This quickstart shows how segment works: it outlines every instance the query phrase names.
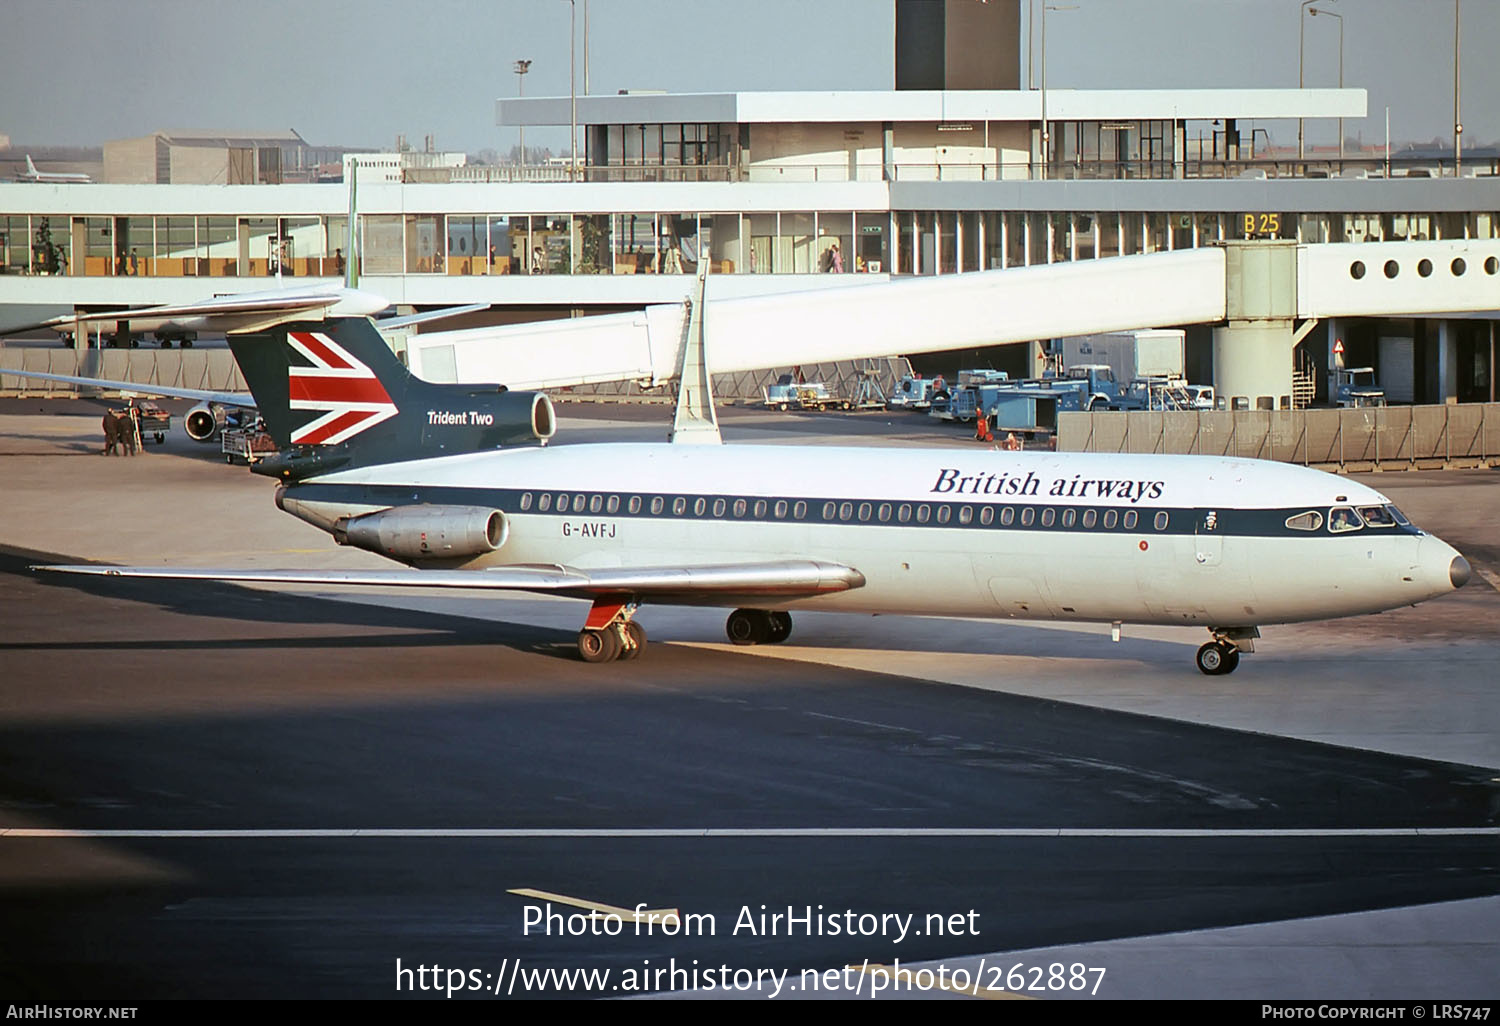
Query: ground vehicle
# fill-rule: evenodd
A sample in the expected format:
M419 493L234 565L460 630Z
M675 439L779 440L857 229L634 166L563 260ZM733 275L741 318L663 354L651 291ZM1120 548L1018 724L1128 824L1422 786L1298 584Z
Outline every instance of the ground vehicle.
M150 434L158 444L163 444L170 425L170 415L157 404L149 400L131 399L127 407L116 412L127 413L130 407L135 409L142 441Z
M1185 332L1180 329L1146 329L1134 331L1114 332L1060 339L1063 364L1068 367L1103 364L1110 369L1116 382L1129 382L1139 378L1166 377L1185 378L1184 352Z
M1191 400L1191 408L1197 410L1211 410L1215 408L1216 398L1214 387L1210 385L1198 385L1188 384L1186 388Z
M797 382L793 374L783 374L778 379L777 384L764 387L764 405L784 411L793 408L823 410L831 408L850 409L852 403L846 399L839 399L830 392L826 385L820 382Z
M774 385L764 386L764 405L785 410L789 409L797 400L797 384L793 375L789 374L782 374Z
M967 423L974 421L978 410L986 408L986 395L992 400L995 389L1009 382L1008 374L1004 371L988 370L960 370L957 376L959 386L952 391L947 404L940 406L934 403L930 413L938 418Z
M1136 379L1130 383L1127 395L1134 402L1140 404L1131 408L1159 411L1168 410L1193 410L1195 400L1185 380L1179 377L1151 377Z
M251 465L268 456L276 453L278 449L273 439L265 429L263 421L257 418L254 423L244 428L226 427L221 433L221 450L225 457L226 463L234 463L238 460L243 460L246 464Z
M1081 408L1089 411L1103 410L1144 409L1146 404L1143 400L1132 397L1120 387L1110 367L1102 364L1083 364L1069 367L1065 378L1053 380L1050 386L1055 389L1074 388L1081 392L1080 400Z
M928 379L918 375L905 375L896 385L887 401L887 406L892 409L929 409L934 392L943 386L944 379L940 377Z
M1375 382L1375 373L1373 367L1336 368L1336 405L1342 408L1377 407L1386 405L1385 393Z

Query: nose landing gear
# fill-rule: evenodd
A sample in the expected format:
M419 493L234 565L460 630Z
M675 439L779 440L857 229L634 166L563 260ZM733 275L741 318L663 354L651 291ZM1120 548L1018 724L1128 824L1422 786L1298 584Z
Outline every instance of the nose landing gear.
M1196 656L1196 664L1200 671L1207 675L1224 675L1232 672L1237 668L1241 653L1254 653L1254 639L1260 636L1257 627L1237 628L1209 628L1215 639L1199 647Z

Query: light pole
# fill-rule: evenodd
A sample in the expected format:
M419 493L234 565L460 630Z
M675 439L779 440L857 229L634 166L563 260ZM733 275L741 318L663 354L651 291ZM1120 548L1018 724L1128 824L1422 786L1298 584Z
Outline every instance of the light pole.
M1028 0L1028 13L1027 24L1028 32L1027 69L1028 89L1033 91L1036 87L1036 74L1034 54L1034 42L1036 31L1036 17L1035 0Z
M515 61L513 67L518 79L518 97L524 97L524 75L528 73L533 60L526 59ZM525 164L524 124L520 124L519 129L519 141L520 149L519 166L524 170Z
M1338 20L1339 28L1339 70L1338 85L1341 90L1344 84L1344 35L1343 16L1329 10L1316 8L1309 8L1310 16L1324 15ZM1342 172L1344 156L1344 137L1343 118L1339 117L1338 122L1339 165Z
M1455 178L1459 177L1461 172L1461 139L1462 127L1460 111L1461 88L1460 67L1460 0L1455 0L1454 31L1454 135L1455 157Z
M1041 25L1041 175L1044 180L1048 177L1050 158L1050 133L1047 108L1047 59L1046 36L1047 12L1052 11L1075 10L1077 5L1056 5L1044 3Z
M569 180L575 180L577 172L576 89L576 0L567 0L570 4L570 136L571 154L569 170Z
M1299 90L1304 89L1305 47L1305 15L1308 8L1320 0L1302 0L1299 9ZM1298 117L1298 157L1301 162L1305 157L1304 130L1304 118ZM1337 0L1327 0L1327 2L1337 2Z

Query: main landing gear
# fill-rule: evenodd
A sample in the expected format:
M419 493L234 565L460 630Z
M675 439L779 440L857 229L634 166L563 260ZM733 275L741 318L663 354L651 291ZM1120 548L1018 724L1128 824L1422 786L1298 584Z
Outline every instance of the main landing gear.
M1196 663L1201 672L1207 675L1224 675L1232 672L1237 668L1241 654L1254 652L1254 639L1260 636L1258 627L1240 628L1209 628L1215 639L1199 647L1196 656Z
M790 637L792 630L791 615L783 611L772 611L742 608L734 611L726 620L726 634L732 643L738 645L749 645L767 643L778 644Z
M647 635L643 626L632 619L639 605L634 602L598 599L594 604L583 630L578 633L577 644L580 657L587 663L604 663L618 659L624 661L635 659L643 652L647 642Z

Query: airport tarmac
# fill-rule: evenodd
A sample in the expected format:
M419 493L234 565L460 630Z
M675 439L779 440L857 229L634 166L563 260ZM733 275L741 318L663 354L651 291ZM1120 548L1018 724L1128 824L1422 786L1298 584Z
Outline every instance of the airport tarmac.
M1257 651L1229 678L1204 678L1191 663L1203 631L1129 628L1117 645L1101 627L799 613L788 645L744 650L723 640L724 611L647 607L652 647L636 662L586 667L570 655L583 604L525 597L376 595L151 582L55 583L25 571L35 561L342 567L384 565L273 509L273 485L179 434L133 459L100 457L99 402L0 400L0 903L8 909L0 988L19 997L432 996L419 987L397 993L397 965L472 969L488 991L524 967L611 970L614 982L591 993L620 997L624 971L682 970L645 989L724 996L691 968L819 969L876 964L960 968L976 979L999 965L1104 967L1097 997L1494 999L1500 974L1500 699L1490 681L1500 644L1500 480L1487 471L1363 476L1472 561L1476 578L1455 596L1374 617L1266 629ZM973 447L962 431L904 415L783 414L722 410L728 440ZM559 897L715 916L713 935L605 937L523 934L527 888ZM768 936L730 928L762 906L896 916L881 933ZM564 405L559 441L662 438L668 408ZM943 916L949 930L892 938L901 915ZM1094 995L1044 987L1042 999ZM855 973L868 997L878 973Z

